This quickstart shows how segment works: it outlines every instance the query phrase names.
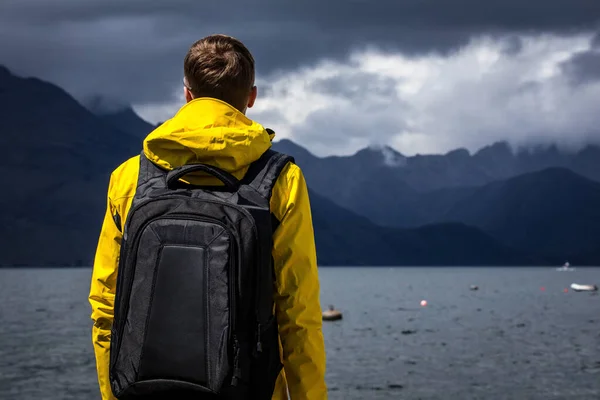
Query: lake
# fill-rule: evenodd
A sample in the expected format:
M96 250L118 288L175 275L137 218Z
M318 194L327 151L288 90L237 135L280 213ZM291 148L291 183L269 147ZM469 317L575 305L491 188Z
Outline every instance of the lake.
M324 323L328 365L327 380L331 399L600 399L600 295L566 290L573 283L600 283L600 268L580 268L572 272L559 272L549 268L320 268L322 308L332 303L345 314L343 320ZM99 399L91 339L90 307L87 298L91 269L0 269L0 399ZM479 286L477 291L468 290L471 284ZM420 305L421 299L429 302L425 308Z

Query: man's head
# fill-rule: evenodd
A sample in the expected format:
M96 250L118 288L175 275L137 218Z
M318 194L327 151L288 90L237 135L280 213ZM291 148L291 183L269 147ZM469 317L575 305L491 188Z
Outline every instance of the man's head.
M224 35L211 35L199 40L192 45L187 54L184 61L184 91L187 102L200 97L210 97L219 99L228 103L244 113L246 109L253 106L258 91L254 85L255 75L254 59L248 49L238 40L232 37Z

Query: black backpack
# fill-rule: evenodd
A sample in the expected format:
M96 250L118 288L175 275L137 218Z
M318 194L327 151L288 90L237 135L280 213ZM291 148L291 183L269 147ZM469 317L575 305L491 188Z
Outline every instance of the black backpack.
M227 172L206 164L189 164L168 172L151 163L142 153L137 188L124 228L118 271L110 351L110 381L113 394L120 399L270 399L281 368L277 324L274 314L274 275L272 253L272 235L277 223L270 211L270 199L273 186L285 165L294 161L292 157L268 149L262 157L251 165L244 179L240 181ZM217 177L225 186L207 187L192 186L179 180L193 171L202 171Z

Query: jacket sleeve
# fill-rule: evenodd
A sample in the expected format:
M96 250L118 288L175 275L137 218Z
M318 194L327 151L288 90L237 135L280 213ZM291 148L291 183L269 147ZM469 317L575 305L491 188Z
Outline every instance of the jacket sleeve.
M121 240L122 236L113 217L117 212L109 196L107 202L107 207L101 230L94 262L89 298L92 310L91 317L93 321L92 338L96 361L98 379L102 400L116 400L111 389L109 379L110 331L113 321L114 314L113 310L116 286L116 279Z
M282 173L278 182L283 178L284 184L279 186L280 198L279 204L275 207L275 215L281 221L274 234L274 243L273 254L275 263L276 283L275 306L283 352L283 363L290 396L292 400L308 399L313 400L327 399L327 390L325 382L325 351L322 330L322 313L320 303L320 287L318 275L314 235L308 191L302 172L295 164L289 164Z

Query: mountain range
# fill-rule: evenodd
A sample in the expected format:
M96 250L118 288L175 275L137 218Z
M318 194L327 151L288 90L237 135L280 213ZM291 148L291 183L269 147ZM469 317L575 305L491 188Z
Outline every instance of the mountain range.
M309 186L319 265L534 265L563 263L567 257L573 264L598 264L600 260L600 211L600 149L591 145L577 153L566 153L554 146L513 152L506 143L496 143L472 155L462 148L444 155L422 155L407 157L388 147L364 149L351 156L319 158L289 140L274 142L274 149L293 155L305 174ZM114 110L100 109L93 104L82 105L58 86L35 78L21 78L0 66L0 141L5 152L0 160L0 183L11 196L2 196L0 265L66 266L91 264L106 203L106 191L110 172L126 159L140 153L143 138L156 126L143 120L128 106Z
M367 218L381 226L409 229L425 225L434 226L444 223L461 223L481 230L499 242L530 257L527 263L537 264L560 263L567 259L579 264L599 265L600 232L600 148L591 145L575 153L560 152L556 146L513 152L506 143L497 143L483 149L472 156L465 150L459 150L443 155L404 157L390 148L370 148L362 150L351 156L318 158L289 140L281 140L274 145L275 149L293 155L305 174L313 190L339 205ZM445 187L439 176L447 176ZM494 167L494 162L502 163Z
M454 150L444 155L420 155L406 157L389 147L364 149L351 156L334 156L319 158L289 140L285 139L274 144L276 149L294 156L309 179L313 189L346 208L368 217L378 224L393 226L412 227L444 220L447 205L470 195L478 188L493 182L506 180L519 175L551 168L565 168L591 180L600 181L600 147L591 145L577 152L569 153L552 146L532 148L513 151L507 143L499 142L484 148L472 155L465 149ZM373 193L376 194L377 207L373 207Z

